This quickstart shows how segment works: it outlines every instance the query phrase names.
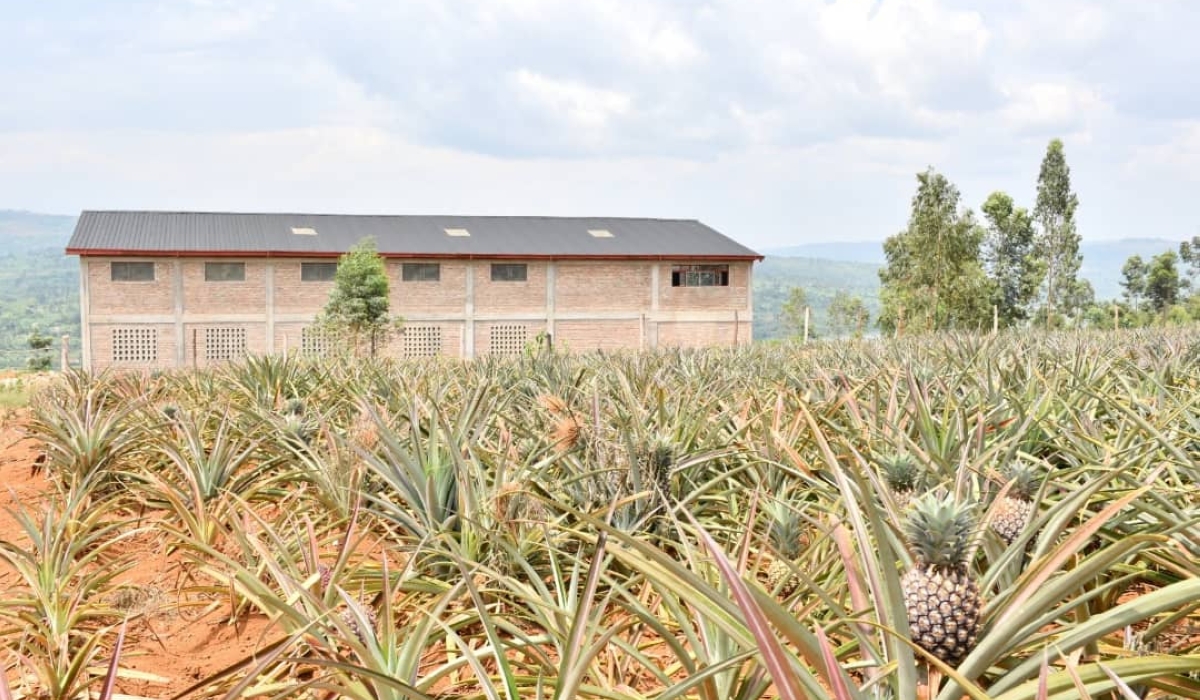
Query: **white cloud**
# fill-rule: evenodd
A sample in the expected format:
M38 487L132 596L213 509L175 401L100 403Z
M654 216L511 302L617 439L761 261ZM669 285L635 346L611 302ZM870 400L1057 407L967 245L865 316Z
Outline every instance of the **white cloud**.
M568 121L571 126L590 131L602 130L615 118L628 115L632 108L632 98L626 93L594 87L575 81L554 79L524 68L512 74L511 79L519 97L530 100L540 108Z

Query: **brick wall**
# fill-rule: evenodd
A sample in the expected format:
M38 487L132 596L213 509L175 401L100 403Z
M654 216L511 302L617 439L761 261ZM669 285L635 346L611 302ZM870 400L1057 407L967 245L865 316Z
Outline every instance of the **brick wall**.
M664 322L657 325L658 347L673 347L692 348L718 346L730 346L734 344L735 324L731 322ZM741 322L738 326L738 343L749 342L749 323Z
M274 262L274 301L276 313L309 314L314 316L324 308L334 284L332 281L302 281L301 274L303 262L335 262L330 259L315 259L310 261L292 260L279 260ZM250 281L250 270L247 268L247 281ZM277 335L277 347L282 348Z
M266 288L265 273L267 262L259 260L189 260L182 261L184 305L185 313L193 315L266 313ZM205 281L205 266L206 262L245 262L245 281ZM276 301L282 298L277 286Z
M573 352L587 352L601 350L640 349L643 336L641 319L637 320L586 320L556 321L554 339L557 348L565 348Z
M660 308L667 310L746 310L748 306L749 294L750 263L729 263L729 285L724 287L672 287L672 263L663 263L660 269L659 282Z
M751 322L748 306L749 263L730 263L730 285L725 287L672 287L670 262L567 261L555 263L553 316L555 340L568 349L586 351L647 347L726 345L734 342L733 313L739 313L738 342L749 343ZM506 352L519 352L521 328L527 343L547 327L547 262L529 261L526 281L491 281L491 262L442 260L438 282L403 282L401 260L388 261L392 309L413 330L408 341L398 335L383 351L394 358L435 343L439 333L442 354L458 357L465 346L468 266L474 266L474 354L479 357L493 351L493 328L508 327L496 337ZM205 259L181 259L185 365L207 364L203 329L216 326L244 327L248 353L267 352L267 269L274 267L274 351L300 351L302 331L325 305L333 283L301 281L301 259L245 260L245 281L234 282L205 281ZM176 357L175 326L164 322L175 317L174 259L156 260L154 282L111 282L108 258L86 259L92 362L97 369L113 363L112 328L144 324L148 315L159 326L156 366L172 367ZM658 264L659 311L652 310L652 268Z
M537 335L545 330L545 323L536 321L505 321L501 322L476 322L474 339L476 356L480 357L495 352L503 354L519 354L527 344L535 340ZM505 340L505 345L501 347L493 347L493 338L495 333L498 340L501 336ZM515 337L524 336L524 342L517 342ZM524 329L522 334L519 330L514 333L515 329Z
M111 281L111 258L88 258L86 264L90 306L90 312L95 315L134 314L170 314L174 311L173 290L173 262L161 260L154 261L155 270L154 281ZM136 261L140 259L130 258L121 260Z
M527 262L527 281L502 281L492 282L491 277L491 262L482 261L475 264L474 285L475 313L480 314L503 312L531 311L543 314L546 307L546 264L542 262ZM496 261L504 265L508 261Z
M176 339L174 325L170 324L94 324L91 329L92 356L97 359L93 364L93 369L99 371L107 368L122 369L163 369L175 366ZM155 344L152 349L145 345L147 334ZM114 360L114 350L124 357L119 360Z
M229 329L233 330L240 329L244 330L246 354L263 354L266 349L266 323L239 322L221 323L209 323L184 323L185 366L196 366L203 367L221 363L226 360L209 358L210 351L217 351L218 343L207 331L208 329L221 330Z
M649 309L651 302L651 264L641 262L621 263L607 262L564 262L556 264L555 293L555 312L588 311L622 311L641 312Z
M440 280L436 281L404 281L402 275L403 261L388 261L388 267L390 302L392 313L406 318L411 315L438 313L462 313L466 303L467 289L466 283L467 263L456 261L421 260L422 263L435 263L439 265Z

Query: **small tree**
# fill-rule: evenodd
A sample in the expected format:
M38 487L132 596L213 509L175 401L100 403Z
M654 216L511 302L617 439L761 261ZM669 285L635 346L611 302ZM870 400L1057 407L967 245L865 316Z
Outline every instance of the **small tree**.
M1122 280L1120 284L1124 289L1123 295L1128 303L1132 305L1134 311L1139 310L1139 303L1146 290L1146 282L1147 268L1140 255L1133 255L1128 258L1122 268Z
M789 291L787 297L781 306L779 315L780 323L787 335L792 336L800 335L804 330L805 310L809 307L806 292L803 287L792 287Z
M371 356L375 355L380 342L386 339L398 327L398 320L389 316L389 283L383 258L379 255L373 238L368 237L362 240L341 257L334 278L334 286L318 322L328 330L336 332L346 331L351 337L353 345L357 350L362 339L366 338Z
M52 337L42 334L37 326L34 326L28 340L28 345L31 351L31 355L27 362L28 369L35 371L45 371L50 369L52 364L50 353L54 341Z
M1152 259L1147 269L1145 292L1148 301L1155 312L1163 312L1178 302L1183 283L1180 277L1177 265L1178 257L1175 251L1169 250Z
M857 338L861 338L869 321L869 313L863 300L858 296L839 290L835 294L828 309L828 316L830 328L833 335L840 336L851 333Z

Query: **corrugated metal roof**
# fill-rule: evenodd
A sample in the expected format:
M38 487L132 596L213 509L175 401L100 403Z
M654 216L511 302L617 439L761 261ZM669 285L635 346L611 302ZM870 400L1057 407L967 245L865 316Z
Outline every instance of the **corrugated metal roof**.
M373 237L381 254L392 256L483 257L543 257L588 258L636 257L758 258L762 256L696 220L625 218L494 216L411 216L123 211L82 211L67 250L69 254L114 254L326 256L343 253L365 237ZM589 234L589 230L610 230L612 238L599 238ZM467 229L469 236L449 236L445 229ZM317 235L296 235L292 230L314 228Z

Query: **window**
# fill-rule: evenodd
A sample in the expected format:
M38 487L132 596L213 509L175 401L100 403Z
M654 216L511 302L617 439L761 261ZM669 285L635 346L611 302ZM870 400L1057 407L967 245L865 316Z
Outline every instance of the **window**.
M246 353L246 329L239 327L212 327L204 329L204 358L209 361L220 361L241 359Z
M500 355L518 355L522 353L528 338L528 327L524 325L497 325L490 328L489 350L491 354Z
M321 327L306 327L301 330L301 350L303 354L320 356L328 354L333 346L333 340L330 333L325 332Z
M673 287L728 286L729 280L728 265L675 265L672 270L671 282Z
M112 358L114 363L131 364L155 363L158 358L158 334L157 329L132 327L130 328L113 328L112 333Z
M527 281L527 264L491 264L491 281Z
M408 282L417 281L433 281L435 282L440 280L440 264L436 263L403 263L402 268L402 281Z
M205 265L205 281L214 281L218 282L235 281L245 281L245 264L241 262L207 262Z
M303 262L301 265L301 280L306 282L319 281L330 281L334 279L338 264L335 262Z
M111 281L154 281L155 277L154 262L111 262Z
M442 330L440 326L406 326L403 331L403 351L405 357L430 357L440 355L442 347Z

